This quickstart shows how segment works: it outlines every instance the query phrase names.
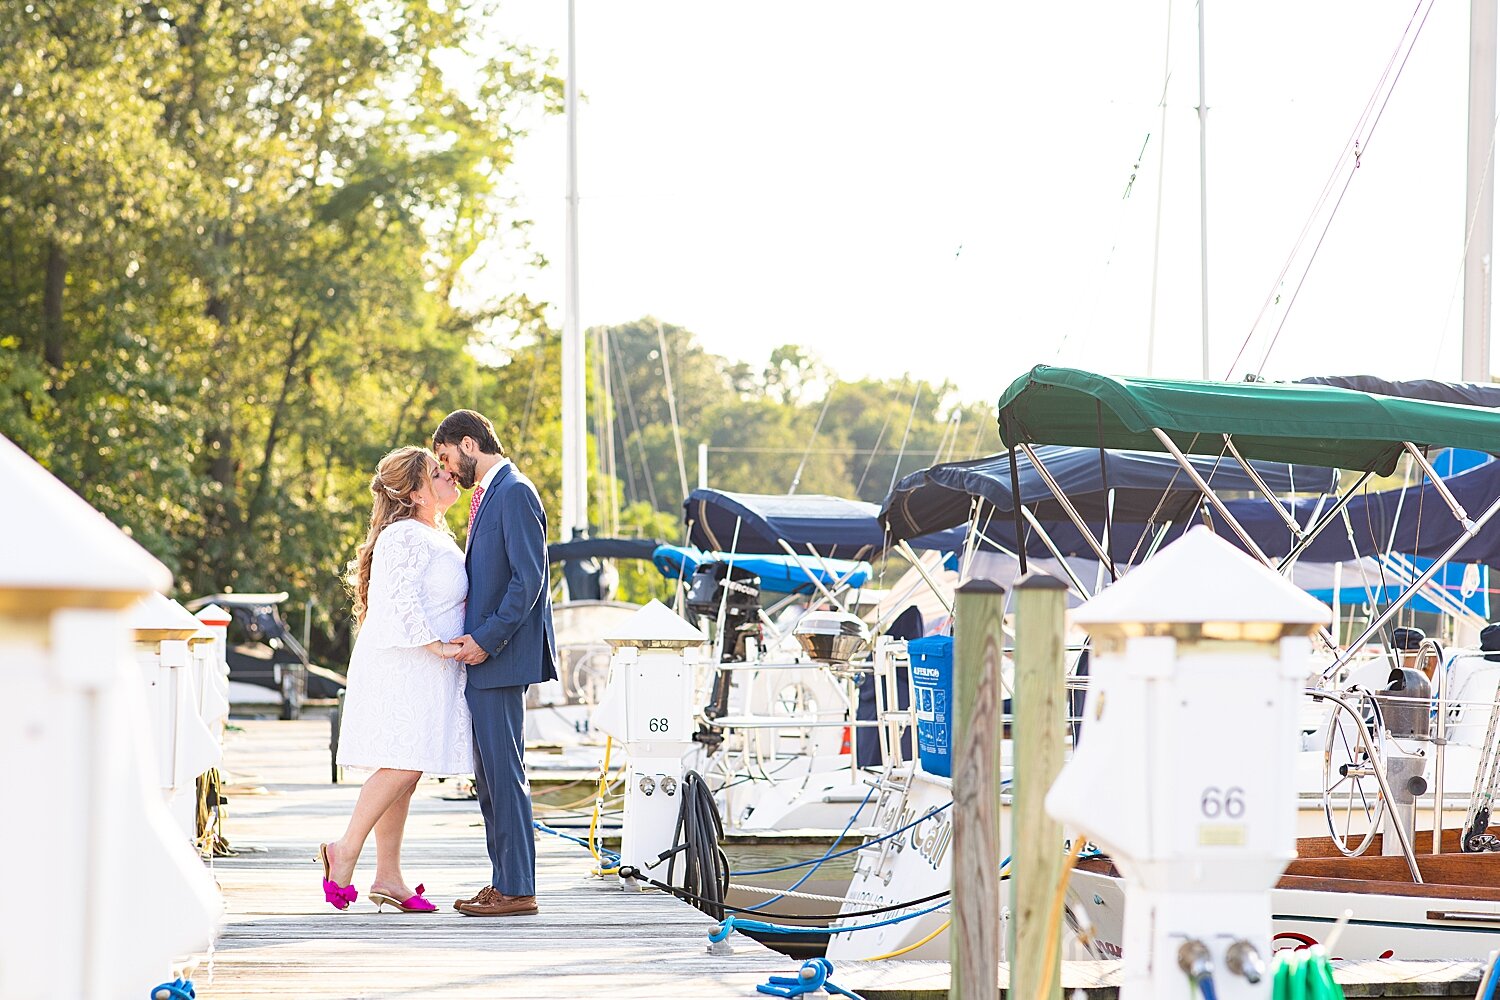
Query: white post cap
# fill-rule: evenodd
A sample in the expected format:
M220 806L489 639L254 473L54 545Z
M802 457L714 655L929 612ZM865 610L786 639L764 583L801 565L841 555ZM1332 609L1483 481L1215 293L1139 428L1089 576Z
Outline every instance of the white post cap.
M216 604L210 603L196 612L196 619L205 626L228 626L232 620L231 613Z
M0 480L6 484L0 495L0 543L7 555L0 563L0 612L47 613L62 607L110 609L128 607L144 593L165 590L171 585L171 575L165 566L5 437L0 436Z
M177 602L157 593L152 593L141 599L130 611L130 621L137 641L188 640L202 629L202 623Z
M653 599L628 619L611 635L604 636L604 641L616 649L624 647L680 649L705 643L707 637L697 628L674 613L659 601Z

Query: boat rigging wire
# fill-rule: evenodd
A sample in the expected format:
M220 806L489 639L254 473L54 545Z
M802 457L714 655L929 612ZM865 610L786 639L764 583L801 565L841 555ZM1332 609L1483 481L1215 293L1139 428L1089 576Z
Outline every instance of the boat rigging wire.
M635 405L628 372L625 364L624 347L617 347L614 342L614 338L610 338L610 348L614 352L620 375L620 382L625 394L626 408L630 418L632 431L626 438L634 440L637 446L642 473L652 508L659 508L654 487L654 478L642 435L640 422ZM628 442L625 448L628 455Z
M1347 174L1307 261L1255 372L1257 376L1263 372L1349 187L1404 70L1433 6L1433 0L1421 0L1413 12L1374 89L1333 167L1282 267L1225 375L1226 380L1232 376L1266 313L1280 298L1276 290L1282 286L1316 221L1332 194L1337 179L1341 172L1347 170Z
M1437 378L1439 360L1447 346L1454 303L1458 299L1460 290L1463 286L1465 266L1478 217L1482 199L1476 199L1476 204L1467 224L1463 248L1459 257L1457 270L1441 327L1442 333L1436 349L1432 353L1432 364L1429 370L1429 378ZM1478 187L1481 192L1488 184L1493 163L1497 129L1500 129L1500 114L1496 115L1490 130L1491 139L1484 168Z
M673 437L682 496L687 497L688 491L684 454L675 400L675 393L671 376L669 355L663 326L658 319L655 324L660 348L660 355Z
M834 382L825 394L823 402L813 430L790 485L787 495L794 495L798 487L809 456L812 448L816 441L833 395L838 383Z
M854 492L855 497L859 496L875 458L879 451L891 419L891 414L888 407L886 416L881 429L872 448ZM894 397L892 402L896 401Z
M916 385L916 389L901 443L893 469L891 480L886 491L887 495L893 491L899 475L900 469L910 432L921 394L922 384L919 380Z

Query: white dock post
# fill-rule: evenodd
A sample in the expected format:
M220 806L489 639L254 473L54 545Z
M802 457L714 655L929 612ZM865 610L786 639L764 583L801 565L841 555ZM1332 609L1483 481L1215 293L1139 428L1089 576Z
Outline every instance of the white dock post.
M195 616L203 627L189 642L189 646L197 658L200 702L200 713L216 744L222 749L223 734L230 710L228 694L227 628L231 620L230 614L214 603L198 610Z
M603 639L613 647L609 683L592 717L592 726L620 743L628 759L620 856L621 864L644 869L672 846L680 803L685 754L693 747L693 667L697 649L705 640L704 633L653 600ZM665 867L657 877L667 879Z
M1310 637L1331 619L1329 609L1201 525L1073 612L1073 621L1091 635L1090 681L1078 745L1046 798L1047 810L1072 830L1082 828L1109 854L1125 883L1122 1000L1143 1000L1211 993L1224 1000L1264 1000L1270 996L1271 890L1296 851L1298 709L1305 680L1314 670Z
M190 842L196 838L196 778L218 762L223 753L201 715L201 699L196 685L189 643L202 629L201 622L178 603L153 592L131 609L131 621L148 702L152 707L152 728L157 754L158 776L163 798L176 822Z
M0 701L8 715L0 735L8 821L0 825L0 857L7 858L7 895L24 903L0 909L0 997L63 996L89 1000L137 1000L169 976L173 963L208 948L221 909L213 881L169 818L155 786L154 754L147 740L148 712L131 656L129 606L172 581L163 566L6 439L0 436L0 542L7 555L0 563Z

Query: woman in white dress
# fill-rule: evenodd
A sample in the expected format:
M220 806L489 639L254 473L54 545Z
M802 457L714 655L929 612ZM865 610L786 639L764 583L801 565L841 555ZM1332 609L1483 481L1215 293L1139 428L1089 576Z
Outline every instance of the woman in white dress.
M318 848L324 871L325 900L344 910L358 897L351 880L368 833L375 833L377 862L368 898L382 908L387 902L406 912L431 912L436 908L423 896L424 886L408 887L401 870L401 843L411 797L422 774L455 775L473 772L471 722L464 696L465 667L453 657L461 647L444 639L462 634L467 581L464 559L442 517L458 496L458 488L428 450L405 446L383 457L371 482L373 506L368 536L360 548L353 581L355 615L361 626L352 652L337 760L341 766L369 771L343 837Z

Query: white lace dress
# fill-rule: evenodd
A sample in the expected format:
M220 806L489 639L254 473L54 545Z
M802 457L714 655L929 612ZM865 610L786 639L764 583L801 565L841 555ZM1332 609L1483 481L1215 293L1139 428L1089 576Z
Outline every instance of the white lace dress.
M337 758L341 766L370 770L385 767L420 771L439 776L473 773L471 719L464 696L465 666L421 648L434 640L451 640L462 634L467 585L463 554L449 535L408 518L385 527L376 542L369 585L367 611L352 652Z

